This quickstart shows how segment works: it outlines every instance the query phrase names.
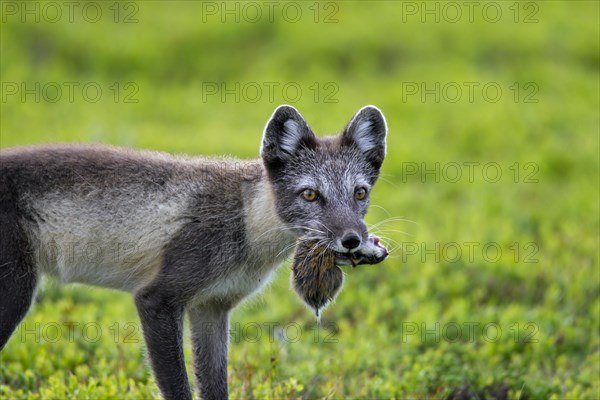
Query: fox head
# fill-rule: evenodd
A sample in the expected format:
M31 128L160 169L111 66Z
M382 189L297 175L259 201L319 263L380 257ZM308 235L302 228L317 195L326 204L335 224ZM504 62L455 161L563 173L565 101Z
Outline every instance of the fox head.
M365 106L357 112L339 136L317 138L306 121L294 107L282 105L275 110L265 128L260 152L274 194L276 210L282 220L296 235L318 240L338 253L350 253L359 250L368 243L368 231L363 219L368 209L370 192L378 177L386 152L387 124L380 110L373 106Z

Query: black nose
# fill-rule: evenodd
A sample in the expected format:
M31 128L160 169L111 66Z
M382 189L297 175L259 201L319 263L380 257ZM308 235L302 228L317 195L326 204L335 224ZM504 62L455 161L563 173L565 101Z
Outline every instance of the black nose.
M350 250L357 248L360 245L361 241L360 237L355 233L354 232L350 232L345 234L342 239L342 245L346 248Z

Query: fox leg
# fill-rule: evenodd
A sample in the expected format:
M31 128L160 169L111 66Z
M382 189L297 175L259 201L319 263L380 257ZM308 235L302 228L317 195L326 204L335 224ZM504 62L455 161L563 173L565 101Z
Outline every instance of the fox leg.
M141 290L135 297L135 301L141 322L152 368L158 385L165 399L172 400L191 400L192 398L185 367L183 347L183 323L184 307L172 297L160 290L159 286L155 285Z
M29 310L36 289L38 278L37 268L34 262L27 238L19 224L15 203L6 198L10 193L0 193L0 350L2 350L13 332Z
M228 399L227 367L229 324L229 309L220 305L213 306L198 306L189 310L190 325L192 332L192 336L195 372L199 395L204 399Z

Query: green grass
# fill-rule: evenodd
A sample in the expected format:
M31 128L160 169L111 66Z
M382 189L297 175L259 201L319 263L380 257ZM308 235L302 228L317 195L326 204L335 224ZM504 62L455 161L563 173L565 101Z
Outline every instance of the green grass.
M300 3L304 17L292 24L276 12L272 24L266 15L258 22L221 23L219 16L203 15L201 2L139 2L134 24L114 23L111 2L102 3L103 17L96 23L87 23L77 11L71 24L65 15L57 24L4 14L1 23L1 147L60 141L100 142L186 154L229 154L244 158L257 157L262 128L274 107L296 95L282 92L283 85L301 87L302 93L294 103L317 133L337 133L360 106L373 103L383 109L389 124L388 155L373 195L369 224L400 215L379 228L394 250L391 258L381 265L348 270L343 293L324 313L320 327L289 288L289 266L282 267L269 289L233 312L229 373L231 398L576 398L600 398L599 199L599 3L591 1L519 3L519 22L514 22L514 2L497 2L503 17L494 24L481 17L482 2L469 22L466 5L460 22L452 23L410 14L407 5L422 7L422 2L338 2L337 9L322 2L317 24L312 3ZM139 323L131 297L120 292L46 282L26 319L0 355L0 398L147 398L159 395L145 360ZM254 92L224 98L205 93L206 84L264 88L263 94L254 101ZM70 102L64 82L93 83L104 91L97 102L86 101L78 88ZM60 85L64 93L55 103L50 91L37 102L33 93L22 98L21 83L35 89L35 83ZM436 82L449 91L436 96L407 93L414 85L435 88ZM486 84L503 89L496 103L480 91ZM324 17L334 10L337 23L323 23ZM476 82L473 100L468 99L468 82ZM455 165L461 166L463 176L454 183ZM463 89L463 96L453 103L456 85ZM523 22L532 11L537 22ZM493 183L496 166L503 175ZM276 85L272 99L266 85ZM439 164L439 172L426 173Z

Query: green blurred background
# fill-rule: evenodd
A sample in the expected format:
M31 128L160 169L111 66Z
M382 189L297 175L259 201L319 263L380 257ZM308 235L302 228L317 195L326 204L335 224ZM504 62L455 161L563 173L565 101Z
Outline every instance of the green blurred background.
M368 103L381 107L389 124L388 153L367 220L387 241L393 256L381 265L346 271L346 284L336 303L325 311L320 326L289 289L289 265L283 266L269 289L233 312L229 373L231 398L596 398L600 397L599 202L599 3L595 1L500 2L201 2L197 1L99 2L1 2L1 147L61 141L96 142L190 154L228 154L244 158L257 157L263 126L276 105L287 102L297 107L318 134L338 133L357 109ZM43 285L32 310L0 356L0 398L147 398L159 395L143 354L138 320L130 295L75 285L61 287L50 280Z

